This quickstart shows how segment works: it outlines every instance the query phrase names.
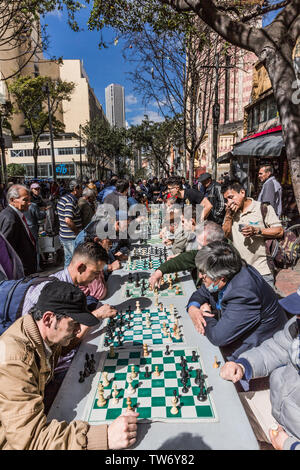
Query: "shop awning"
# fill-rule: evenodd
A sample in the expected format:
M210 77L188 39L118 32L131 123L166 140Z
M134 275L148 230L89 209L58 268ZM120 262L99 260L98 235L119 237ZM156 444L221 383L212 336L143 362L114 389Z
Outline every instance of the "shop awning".
M284 144L281 131L280 133L268 134L258 137L246 140L240 143L234 145L232 152L233 156L242 156L265 157L280 157Z
M217 163L229 163L231 159L233 156L232 152L227 152L227 153L223 155L217 159Z
M235 144L232 151L225 154L218 158L217 163L229 163L232 157L237 157L241 156L248 157L280 157L284 144L281 131L274 133L267 134L257 137L248 139L242 142Z

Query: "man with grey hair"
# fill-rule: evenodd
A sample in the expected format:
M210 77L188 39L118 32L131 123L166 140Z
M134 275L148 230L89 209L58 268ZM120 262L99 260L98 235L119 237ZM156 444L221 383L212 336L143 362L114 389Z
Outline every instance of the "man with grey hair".
M82 188L80 183L76 180L71 180L69 184L70 193L66 194L59 199L57 206L60 227L59 232L60 240L64 248L65 262L65 267L67 267L71 261L75 245L75 241L76 237L81 230L82 226L80 211L78 204L78 200L82 194Z
M83 191L82 193L82 197L79 199L78 204L80 211L81 218L82 224L82 228L85 228L90 222L95 213L95 203L96 197L95 192L94 190L89 188L90 187L86 187Z
M198 332L205 335L211 343L219 347L228 345L229 349L226 354L233 358L237 358L241 353L257 346L283 328L287 320L285 313L279 304L276 294L255 268L243 262L236 248L227 242L213 242L200 249L195 260L202 283L201 287L191 296L187 306L187 310Z
M27 211L30 204L30 194L29 190L26 186L15 184L10 187L7 193L7 199L8 205L0 214L0 231L13 248L19 257L23 265L25 275L27 275L35 273L37 269L37 264L36 243L34 237L29 228L24 213Z
M261 191L258 197L258 201L262 203L267 203L271 205L274 209L277 216L280 217L282 212L282 188L280 184L276 179L274 175L274 168L270 165L265 165L260 167L258 174L258 178L263 184Z
M154 288L156 285L160 285L162 277L166 274L188 270L189 271L196 271L195 258L199 249L213 241L220 242L224 240L224 233L221 226L212 221L207 221L207 220L197 225L195 232L195 238L192 244L190 240L185 252L177 255L160 265L158 269L153 273L149 280L149 284ZM199 280L196 274L195 279L196 283Z

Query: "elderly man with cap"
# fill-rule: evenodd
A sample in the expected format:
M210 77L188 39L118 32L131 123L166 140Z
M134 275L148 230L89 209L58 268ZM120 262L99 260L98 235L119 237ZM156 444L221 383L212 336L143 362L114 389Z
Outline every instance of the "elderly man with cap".
M255 399L252 391L250 396L245 396L246 403L251 422L259 440L267 440L266 436L268 433L272 444L277 450L300 450L300 287L296 292L278 301L280 305L292 316L281 331L276 332L273 337L265 341L259 346L242 353L235 362L226 362L219 373L223 379L235 382L240 381L246 391L251 379L270 376L270 391L255 392L261 397ZM276 419L276 429L271 429L270 425L274 423ZM265 411L270 408L269 416Z
M204 191L204 197L208 199L212 206L211 210L206 219L211 220L218 224L222 224L225 214L225 207L224 198L221 189L221 185L217 182L212 180L212 176L208 173L204 173L199 177L198 181L202 184Z
M138 413L130 412L117 418L112 424L93 426L84 421L60 422L56 420L48 421L45 414L43 401L45 386L52 376L55 365L63 347L66 348L80 331L81 325L94 326L98 324L97 318L88 311L85 297L79 288L68 283L55 280L44 287L36 304L27 314L16 321L2 335L0 341L0 449L5 450L91 450L121 449L128 447L136 441L137 421Z

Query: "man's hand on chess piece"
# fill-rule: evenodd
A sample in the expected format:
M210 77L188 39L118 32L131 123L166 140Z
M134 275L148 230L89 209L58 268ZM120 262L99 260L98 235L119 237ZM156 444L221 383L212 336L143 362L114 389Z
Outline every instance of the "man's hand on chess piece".
M92 312L98 319L112 318L116 316L117 312L117 310L113 307L108 304L105 304L100 307Z
M121 269L121 264L119 260L115 260L114 262L108 265L108 271L111 272L116 270Z
M242 378L244 374L244 368L239 364L232 361L229 361L224 364L220 370L220 377L224 379L225 380L231 381L235 383L242 379Z
M279 424L278 427L276 431L275 431L271 429L269 431L269 435L271 443L276 450L283 450L284 444L284 443L289 436Z
M149 280L149 284L152 288L153 290L156 285L159 287L161 283L161 280L163 276L163 273L158 269L150 276Z
M139 415L139 413L132 411L126 411L126 414L119 416L114 422L109 425L108 430L108 448L114 450L128 448L136 442L137 428L137 418Z
M211 307L209 304L205 303L205 304L201 305L201 307L191 306L189 307L188 312L193 322L196 329L200 334L204 335L205 333L205 329L206 325L205 316L212 317L215 315L211 313Z

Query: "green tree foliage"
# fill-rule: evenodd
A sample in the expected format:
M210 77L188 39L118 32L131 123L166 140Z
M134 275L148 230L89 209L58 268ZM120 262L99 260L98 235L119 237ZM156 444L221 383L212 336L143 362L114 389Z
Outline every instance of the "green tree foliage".
M135 152L139 151L144 159L147 159L150 166L155 172L158 162L167 177L170 173L170 168L168 162L172 146L181 146L183 142L182 137L182 124L178 118L174 119L166 118L162 123L150 121L147 115L140 125L132 126L128 131L128 138Z
M51 113L52 121L52 127L55 136L64 131L64 124L55 115L63 100L70 101L75 85L73 82L69 82L58 80L52 80L48 77L38 76L39 77L21 76L9 82L8 89L12 99L15 113L22 113L24 117L24 126L26 131L32 136L33 146L34 170L34 177L37 178L37 168L39 144L40 135L49 130L49 112ZM47 85L49 89L50 104L48 111L47 94Z
M20 164L11 163L7 165L7 176L10 177L15 177L19 176L20 177L25 175L25 168L24 166Z
M99 178L103 178L106 168L115 168L118 173L121 176L126 173L127 165L127 161L131 159L131 150L127 143L127 136L126 129L113 128L103 119L96 118L82 127L83 135L88 157L89 163L99 170Z

